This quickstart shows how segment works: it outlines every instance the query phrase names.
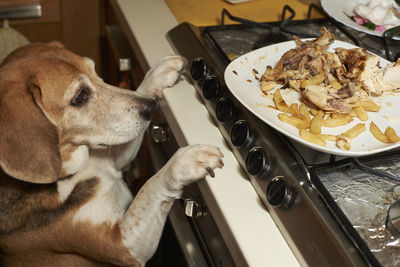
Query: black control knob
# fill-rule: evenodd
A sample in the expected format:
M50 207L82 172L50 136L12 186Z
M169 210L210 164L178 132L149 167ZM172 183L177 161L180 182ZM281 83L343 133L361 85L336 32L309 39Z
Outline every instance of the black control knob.
M252 143L253 139L253 134L248 123L243 120L241 120L236 122L232 128L231 133L231 140L233 145L237 147L243 148L248 146Z
M246 168L249 173L250 174L254 176L261 176L270 170L271 166L271 160L270 158L263 149L259 147L256 147L251 149L247 156L246 161Z
M237 112L237 110L234 104L232 99L224 97L223 97L217 101L216 108L216 114L217 118L220 122L227 123L231 122L235 119Z
M267 199L270 204L275 207L279 207L288 208L292 203L294 199L294 193L285 180L282 176L281 176L273 178L269 184L268 183L266 194Z
M202 216L205 215L201 201L194 199L185 199L184 202L184 209L186 216L193 218L197 218Z
M198 81L205 76L205 75L207 71L207 67L204 59L200 58L196 58L192 63L190 69L190 73L193 80Z
M215 76L211 76L207 78L206 78L203 84L202 88L202 92L205 99L210 100L215 100L218 96L219 95L221 90L221 86L218 80Z
M153 141L154 142L158 144L165 143L168 139L168 128L162 125L152 125L150 128L150 135Z

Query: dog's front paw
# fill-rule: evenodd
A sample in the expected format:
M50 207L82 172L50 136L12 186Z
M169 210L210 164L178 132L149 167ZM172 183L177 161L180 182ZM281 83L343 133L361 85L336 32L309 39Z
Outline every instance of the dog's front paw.
M164 58L153 67L146 75L144 80L138 89L139 92L143 94L152 98L161 98L163 89L170 87L174 85L179 81L183 74L185 68L187 64L187 60L183 57L179 55L172 55Z
M180 148L170 160L170 166L172 184L169 185L175 189L180 190L186 185L203 178L208 174L213 177L215 176L213 169L223 167L223 163L222 161L223 155L219 148L207 145L195 145L191 146Z

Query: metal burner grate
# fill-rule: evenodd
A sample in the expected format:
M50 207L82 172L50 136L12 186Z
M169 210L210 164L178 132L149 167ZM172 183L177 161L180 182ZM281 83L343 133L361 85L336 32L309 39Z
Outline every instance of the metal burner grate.
M273 23L261 23L235 16L230 13L226 9L222 10L220 27L218 27L219 31L222 30L221 26L228 28L232 25L225 25L226 19L248 26L255 28L264 29L261 31L263 38L255 42L252 48L253 50L260 47L293 39L293 35L303 38L317 38L320 34L320 28L323 26L335 34L336 39L355 44L368 50L391 61L396 61L400 56L400 41L387 38L369 35L355 30L341 24L329 16L318 6L314 4L310 4L306 20L294 20L296 13L290 6L286 5L283 7L281 21ZM312 15L316 12L323 16L323 19L311 19ZM217 46L219 46L219 37L213 39ZM210 29L210 33L214 31L215 27L205 27Z

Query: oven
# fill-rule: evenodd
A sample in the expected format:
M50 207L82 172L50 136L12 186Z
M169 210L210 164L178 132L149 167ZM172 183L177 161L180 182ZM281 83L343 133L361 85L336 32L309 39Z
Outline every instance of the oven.
M160 266L183 266L187 267L204 266L211 266L232 267L236 266L216 224L196 184L191 184L185 188L182 198L175 201L169 213L166 227L160 245L160 250L168 250L171 245L171 239L175 241L176 248L172 253L173 260L164 258ZM150 145L148 146L153 168L156 173L169 160L179 147L161 110L159 110L148 130L146 137ZM181 261L175 262L177 255L181 255ZM165 238L167 243L162 243Z
M399 151L392 151L368 157L348 158L330 155L307 148L302 145L283 136L250 113L227 89L224 82L224 70L233 58L237 57L260 47L293 39L293 35L304 38L319 37L322 25L335 34L337 39L363 47L372 52L393 61L399 57L400 42L357 32L331 19L317 6L312 4L309 9L308 18L304 20L295 20L295 10L288 6L283 7L281 22L256 23L244 18L235 17L226 10L222 10L221 25L202 27L197 27L187 23L182 23L168 32L167 39L176 52L186 57L190 63L188 72L189 78L220 132L229 146L253 187L301 265L320 266L395 266L400 263L399 224L398 218L399 210L400 178ZM175 204L181 206L196 227L201 228L203 215L207 213L199 194L188 189L185 201ZM159 124L151 128L153 140L168 140L167 128L160 129ZM224 23L227 18L238 23L228 25ZM208 240L203 240L199 242L206 245ZM322 18L312 18L315 13ZM218 261L213 260L214 264L220 266ZM174 210L169 217L174 218Z

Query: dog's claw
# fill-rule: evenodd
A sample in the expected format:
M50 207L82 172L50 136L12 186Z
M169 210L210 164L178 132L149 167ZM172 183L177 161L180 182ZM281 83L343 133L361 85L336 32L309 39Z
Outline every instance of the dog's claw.
M171 170L174 175L172 179L181 184L186 185L204 178L209 175L211 177L216 177L214 168L222 168L223 164L222 161L223 155L219 148L214 146L204 145L191 145L193 146L184 147L180 148L170 160L168 163L171 164Z
M206 167L206 169L210 176L214 178L215 177L215 173L214 172L210 167Z

